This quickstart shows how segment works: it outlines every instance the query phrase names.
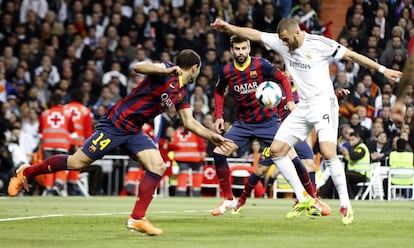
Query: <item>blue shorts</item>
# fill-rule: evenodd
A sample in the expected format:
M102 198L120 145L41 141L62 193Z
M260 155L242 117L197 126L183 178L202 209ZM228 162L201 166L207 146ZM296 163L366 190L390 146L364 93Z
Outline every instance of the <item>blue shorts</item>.
M301 142L296 144L294 147L299 158L302 159L310 159L314 160L314 156L313 151L307 142L303 141Z
M233 140L236 145L240 148L244 148L246 146L250 143L252 139L256 138L263 142L265 146L269 146L273 141L275 135L280 125L277 119L273 118L259 123L250 123L235 121L232 126L224 135L224 137Z
M102 158L103 156L107 154L113 149L121 146L127 150L132 158L135 158L136 154L140 151L148 149L157 149L157 147L151 138L146 134L142 131L135 133L127 133L121 129L119 129L112 124L109 120L105 118L101 118L98 124L94 133L84 142L82 150L90 159L95 160Z

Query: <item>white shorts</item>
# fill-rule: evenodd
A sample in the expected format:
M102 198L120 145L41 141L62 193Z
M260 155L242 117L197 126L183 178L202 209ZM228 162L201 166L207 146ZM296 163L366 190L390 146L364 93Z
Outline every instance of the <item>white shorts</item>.
M274 138L285 142L292 146L300 141L304 141L313 129L316 131L319 141L329 141L337 144L338 124L338 115L339 108L337 99L334 94L326 94L322 95L319 95L308 101L301 101L297 104L296 108L283 122Z

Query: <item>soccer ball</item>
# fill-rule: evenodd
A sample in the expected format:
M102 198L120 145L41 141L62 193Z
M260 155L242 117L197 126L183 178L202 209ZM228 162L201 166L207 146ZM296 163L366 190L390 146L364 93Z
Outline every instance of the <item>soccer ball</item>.
M256 92L256 99L259 104L264 107L273 108L277 106L280 102L282 97L282 92L280 87L277 83L270 81L264 81L257 87Z

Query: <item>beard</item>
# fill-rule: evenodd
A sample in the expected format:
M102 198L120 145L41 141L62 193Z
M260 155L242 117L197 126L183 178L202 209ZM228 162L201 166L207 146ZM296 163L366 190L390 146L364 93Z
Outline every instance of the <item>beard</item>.
M294 41L288 46L290 51L293 51L298 48L299 44L299 43L296 37L294 37Z
M241 55L240 55L236 57L236 62L241 65L245 63L247 59L247 56Z

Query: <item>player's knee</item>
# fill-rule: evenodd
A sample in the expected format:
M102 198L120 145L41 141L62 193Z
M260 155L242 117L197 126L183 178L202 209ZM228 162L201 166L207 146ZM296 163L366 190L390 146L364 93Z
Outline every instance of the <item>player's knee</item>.
M162 162L157 162L159 163L154 163L148 166L147 165L147 170L152 172L153 173L157 174L161 176L165 173L166 169L166 165Z
M92 162L91 160L87 158L83 159L83 158L79 156L75 156L69 155L68 158L67 165L68 169L75 170L80 170L90 165Z
M286 156L291 148L289 145L283 142L273 142L270 148L270 157L274 158L275 157L279 157Z
M322 155L324 159L328 160L333 159L337 156L336 147L334 143L328 142L320 142L320 150Z

